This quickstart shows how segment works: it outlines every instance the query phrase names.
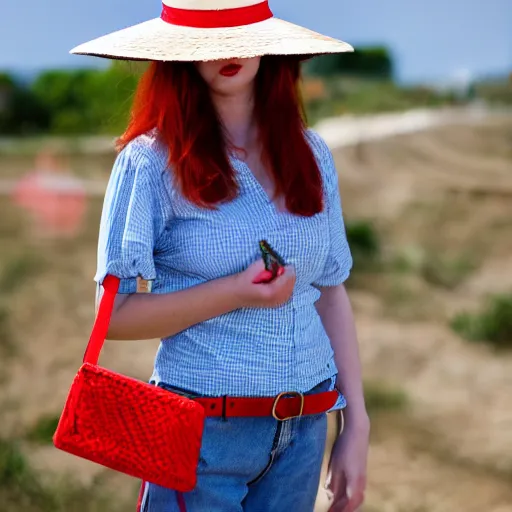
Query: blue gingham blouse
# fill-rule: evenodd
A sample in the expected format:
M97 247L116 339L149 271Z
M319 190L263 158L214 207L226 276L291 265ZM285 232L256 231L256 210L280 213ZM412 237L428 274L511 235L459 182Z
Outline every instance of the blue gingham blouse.
M173 186L171 172L167 166L167 151L152 132L135 139L117 156L106 191L100 227L96 281L99 285L107 273L121 278L120 293L136 293L136 276L153 281L152 293L170 293L243 270L260 256L258 241L265 238L296 269L297 277L293 295L287 303L277 308L242 308L192 326L177 334L161 340L156 356L151 380L210 396L273 396L283 391L305 392L326 379L330 379L333 387L337 371L331 345L314 304L321 296L318 287L339 285L347 279L353 264L345 233L338 187L338 179L331 152L322 138L311 129L305 134L313 150L322 173L326 206L322 212L308 218L278 211L244 162L230 156L240 189L239 197L215 210L203 209L191 203ZM333 409L346 406L342 394Z

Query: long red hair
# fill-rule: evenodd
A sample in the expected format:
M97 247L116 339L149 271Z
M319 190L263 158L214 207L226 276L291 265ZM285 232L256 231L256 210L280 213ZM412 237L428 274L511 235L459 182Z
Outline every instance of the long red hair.
M169 165L182 194L190 201L200 206L214 208L217 204L234 199L238 192L234 171L230 164L220 120L210 96L208 87L192 62L153 62L142 76L135 95L130 122L125 133L118 139L118 150L122 150L133 139L156 128L162 140L169 149ZM323 206L322 181L320 172L312 151L305 137L305 114L299 90L300 64L297 58L275 56L263 56L255 82L255 113L264 160L272 174L277 195L283 195L289 212L304 216L311 216L321 211Z

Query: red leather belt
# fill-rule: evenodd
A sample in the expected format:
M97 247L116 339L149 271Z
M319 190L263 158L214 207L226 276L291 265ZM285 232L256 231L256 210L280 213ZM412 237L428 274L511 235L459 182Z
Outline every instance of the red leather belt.
M203 405L207 416L221 417L256 416L272 416L280 422L294 417L324 413L333 407L339 396L336 390L329 391L305 395L294 391L281 393L275 397L198 397L192 399Z

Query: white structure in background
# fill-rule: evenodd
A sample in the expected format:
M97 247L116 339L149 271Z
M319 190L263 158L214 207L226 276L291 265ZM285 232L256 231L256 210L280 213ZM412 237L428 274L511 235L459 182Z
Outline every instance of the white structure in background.
M331 149L358 144L364 142L404 134L417 132L439 126L451 124L455 122L471 122L487 116L485 109L478 108L460 109L447 108L439 110L420 109L403 112L363 116L347 116L324 119L314 127L326 141Z

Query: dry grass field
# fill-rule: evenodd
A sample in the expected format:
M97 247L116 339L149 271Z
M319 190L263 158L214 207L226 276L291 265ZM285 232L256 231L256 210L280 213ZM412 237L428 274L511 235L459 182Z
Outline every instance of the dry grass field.
M497 349L495 344L468 342L450 326L454 317L462 312L480 313L492 294L512 294L512 119L502 118L385 139L335 151L347 224L363 223L378 239L378 253L370 258L361 247L356 254L356 268L349 284L356 315L372 430L366 512L512 512L512 350ZM85 228L74 240L35 240L25 217L4 196L0 201L0 436L0 512L47 512L52 511L103 512L134 510L137 482L61 453L47 442L81 358L93 317L95 256L101 199L90 200ZM145 380L150 373L157 341L107 343L101 364ZM113 154L71 160L79 174L106 177ZM30 163L15 156L0 159L3 176L14 177ZM319 499L318 512L326 510ZM507 346L512 349L512 333Z

